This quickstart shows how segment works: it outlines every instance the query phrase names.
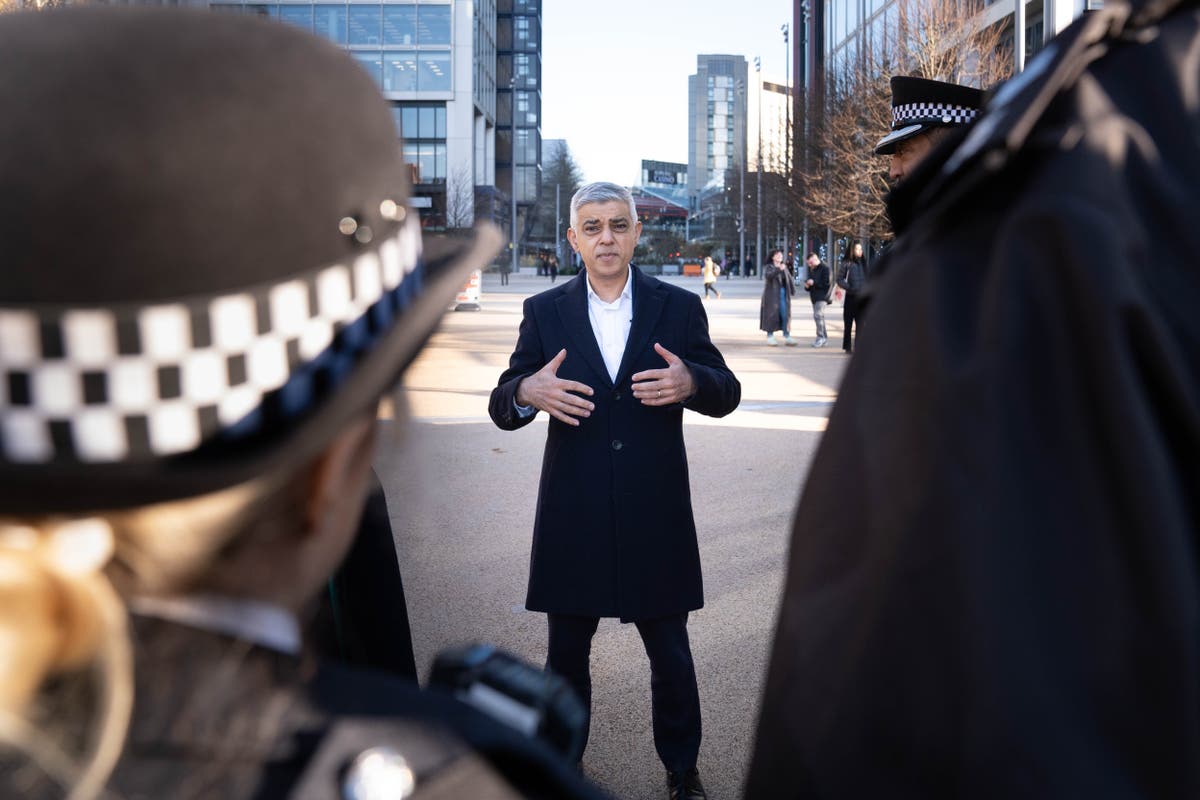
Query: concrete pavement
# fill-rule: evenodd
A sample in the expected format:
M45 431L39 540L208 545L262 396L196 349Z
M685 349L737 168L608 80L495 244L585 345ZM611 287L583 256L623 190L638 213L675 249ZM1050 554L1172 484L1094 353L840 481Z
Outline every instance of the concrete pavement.
M545 616L524 611L523 605L540 460L545 437L545 415L520 432L498 431L487 416L486 401L514 346L524 298L551 285L549 279L520 273L502 288L495 273L483 279L482 311L450 313L421 356L410 368L397 400L412 418L401 444L387 423L376 466L386 489L404 578L419 671L425 677L438 650L469 641L490 641L539 665L545 660ZM783 575L792 513L847 361L840 348L841 306L827 314L832 347L812 349L811 305L804 294L794 299L793 334L801 343L798 347L767 347L757 324L762 282L756 278L721 278L722 299L706 301L711 335L744 387L741 407L718 421L689 412L684 416L690 475L705 581L706 607L692 615L689 626L700 686L704 731L699 768L711 798L739 798L753 742L754 726ZM664 775L654 750L650 724L649 667L635 627L604 619L593 644L593 724L584 763L586 774L617 798L664 797ZM702 294L700 278L665 277L668 281Z

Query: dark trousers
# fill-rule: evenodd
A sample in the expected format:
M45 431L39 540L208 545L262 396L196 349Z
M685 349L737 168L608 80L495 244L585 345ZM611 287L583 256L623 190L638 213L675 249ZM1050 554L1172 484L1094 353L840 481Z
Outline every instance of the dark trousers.
M853 330L855 321L858 316L858 300L857 293L846 291L844 298L844 334L843 349L848 352L853 352ZM861 332L861 323L859 327Z
M667 769L676 773L696 766L701 738L701 715L696 677L686 626L688 614L684 613L651 620L635 621L651 666L652 721L656 751ZM587 708L590 726L591 698L590 657L591 643L599 618L556 614L548 614L549 645L546 667L561 676L575 689Z

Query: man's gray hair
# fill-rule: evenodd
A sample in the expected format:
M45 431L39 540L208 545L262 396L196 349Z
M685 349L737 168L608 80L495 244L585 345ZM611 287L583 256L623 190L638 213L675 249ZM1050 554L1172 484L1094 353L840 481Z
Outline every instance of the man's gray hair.
M631 224L637 221L636 206L631 191L623 186L608 182L594 182L579 188L572 197L570 205L570 225L572 229L577 229L578 221L578 209L585 204L615 201L626 203L629 207Z

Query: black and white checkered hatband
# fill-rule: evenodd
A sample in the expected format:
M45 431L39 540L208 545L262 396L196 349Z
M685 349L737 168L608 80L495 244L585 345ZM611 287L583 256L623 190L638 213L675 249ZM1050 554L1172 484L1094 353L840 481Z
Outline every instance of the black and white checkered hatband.
M175 302L119 307L0 307L0 462L13 465L141 463L252 437L304 415L331 394L421 291L421 236L415 213L376 249L360 254L350 263L325 266L277 283L219 296L182 298Z
M979 114L978 109L957 105L938 103L913 103L893 107L893 130L920 123L947 125L964 125L972 121Z

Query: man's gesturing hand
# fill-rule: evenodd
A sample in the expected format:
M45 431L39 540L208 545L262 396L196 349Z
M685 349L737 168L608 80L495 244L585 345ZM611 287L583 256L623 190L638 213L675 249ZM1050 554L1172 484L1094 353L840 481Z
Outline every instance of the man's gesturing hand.
M695 383L690 370L681 359L656 342L653 349L667 362L667 368L642 371L632 376L633 393L643 404L651 406L663 406L687 400L695 393Z
M570 425L578 426L579 422L575 417L588 417L594 408L594 404L572 392L590 396L594 391L584 383L558 378L557 371L565 360L568 351L563 349L540 370L522 380L517 388L516 401L520 406L531 406L544 411L559 420Z

